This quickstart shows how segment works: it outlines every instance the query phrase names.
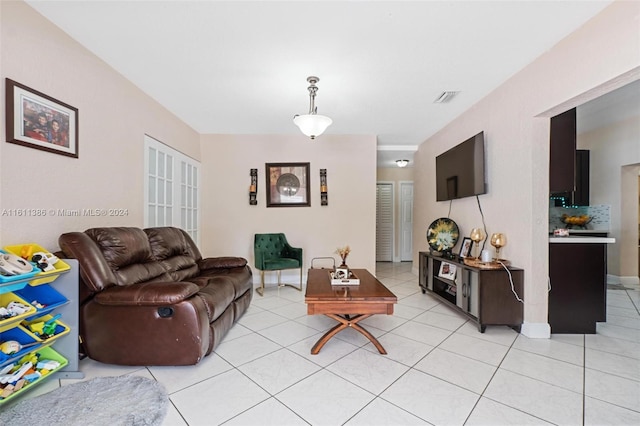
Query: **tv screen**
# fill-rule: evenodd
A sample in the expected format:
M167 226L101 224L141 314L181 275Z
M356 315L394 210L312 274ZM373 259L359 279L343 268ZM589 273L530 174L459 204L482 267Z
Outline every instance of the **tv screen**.
M484 134L481 132L436 157L436 195L437 201L444 201L478 195L486 193L485 177L484 144Z

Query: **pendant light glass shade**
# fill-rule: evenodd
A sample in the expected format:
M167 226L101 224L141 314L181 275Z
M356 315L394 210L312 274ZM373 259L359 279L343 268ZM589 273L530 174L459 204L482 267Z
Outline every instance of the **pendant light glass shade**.
M328 117L320 115L314 114L308 114L306 115L296 115L294 118L294 123L298 126L302 133L309 137L313 140L317 136L321 135L328 127L328 126L332 124L332 120Z
M316 84L319 80L319 77L311 76L306 79L310 85L308 88L310 100L310 104L309 113L305 115L294 115L294 123L298 126L302 133L311 138L312 140L323 133L332 123L332 119L328 117L320 115L317 115L317 108L315 105L315 97L318 90Z

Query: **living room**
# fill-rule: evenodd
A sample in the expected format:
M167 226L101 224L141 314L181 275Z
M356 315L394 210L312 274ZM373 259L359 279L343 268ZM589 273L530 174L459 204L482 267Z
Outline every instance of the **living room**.
M6 245L32 241L55 251L60 234L100 226L142 226L144 222L144 134L152 137L201 162L202 191L200 249L209 256L236 255L252 260L253 234L283 229L292 243L305 248L305 264L315 257L331 255L337 245L348 244L353 248L349 263L375 271L375 227L376 135L338 135L329 133L314 142L295 132L285 135L200 134L22 1L0 4L2 75L75 106L79 110L80 126L79 159L66 157L7 143L0 143L1 208L82 209L86 208L127 209L127 216L46 217L0 216L0 240ZM525 270L524 336L548 338L550 331L547 323L549 118L639 78L637 34L638 3L617 1L533 62L421 145L414 162L414 273L418 263L417 251L426 249L424 230L435 218L448 216L449 203L436 203L433 166L435 156L482 129L487 136L487 169L488 193L480 197L489 232L504 232L509 236L508 259ZM264 202L264 164L274 162L311 162L311 207L303 209L266 209ZM453 201L450 212L465 233L482 222L475 198ZM249 169L259 169L258 206L248 205ZM321 207L318 174L323 167L328 170L329 206Z

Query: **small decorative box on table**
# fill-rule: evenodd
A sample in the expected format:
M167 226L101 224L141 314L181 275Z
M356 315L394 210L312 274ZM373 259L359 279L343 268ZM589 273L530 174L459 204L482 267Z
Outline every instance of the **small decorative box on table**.
M348 272L348 274L340 274L333 271L329 271L329 275L331 280L332 285L360 285L360 279L351 271Z

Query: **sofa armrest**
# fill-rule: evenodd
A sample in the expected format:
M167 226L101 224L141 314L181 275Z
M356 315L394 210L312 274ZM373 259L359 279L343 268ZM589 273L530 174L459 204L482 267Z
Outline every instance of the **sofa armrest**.
M226 269L231 268L242 267L246 266L247 262L246 258L238 257L215 257L211 258L206 258L202 259L198 262L198 266L201 270L216 269Z
M96 295L94 300L101 305L126 306L160 306L176 304L198 293L199 288L196 284L188 282L149 282L126 286L114 286L106 289Z

